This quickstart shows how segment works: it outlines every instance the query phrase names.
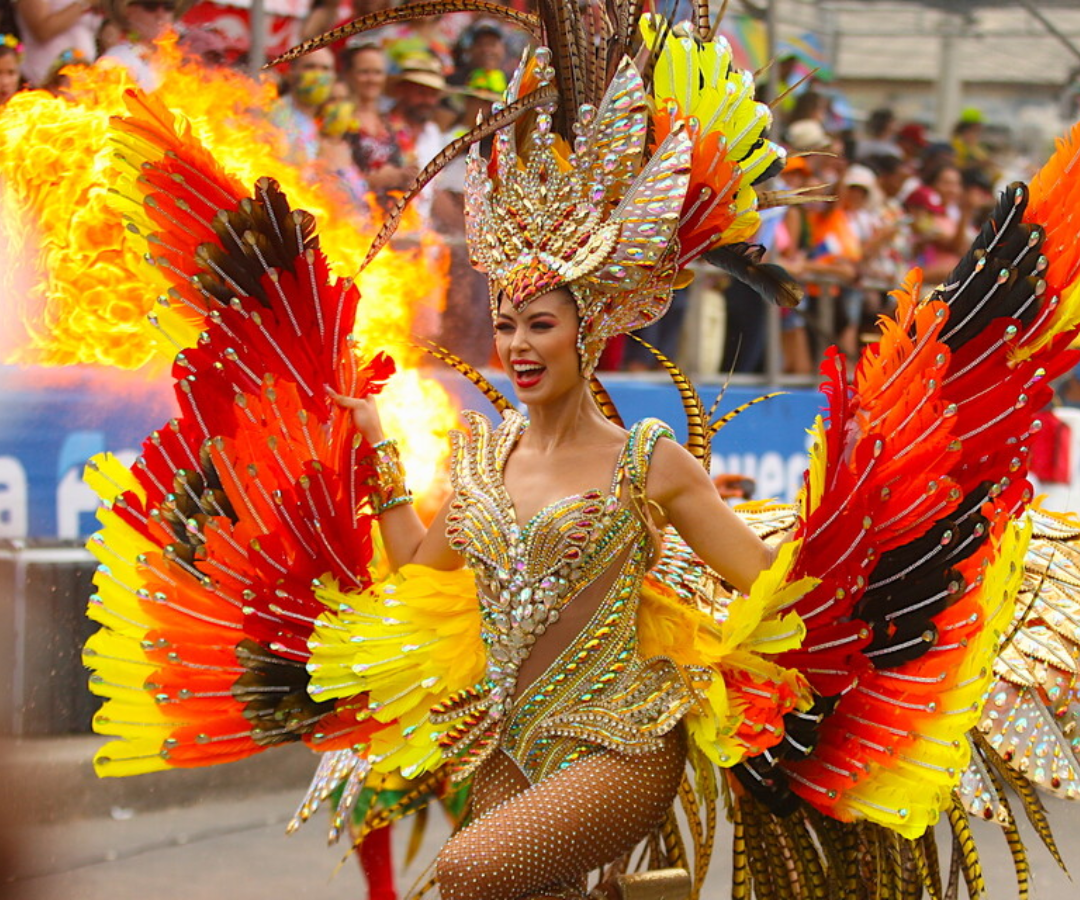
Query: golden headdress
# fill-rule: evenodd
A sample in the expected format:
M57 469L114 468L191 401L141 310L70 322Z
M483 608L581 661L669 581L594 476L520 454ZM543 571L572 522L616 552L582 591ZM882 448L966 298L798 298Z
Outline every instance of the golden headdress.
M782 165L783 151L763 137L772 119L766 106L754 101L752 76L732 68L730 48L725 38L699 37L688 24L671 28L661 17L647 16L639 22L640 45L656 49L647 55L649 80L625 54L598 105L581 104L572 123L572 144L554 131L553 107L543 107L496 135L489 160L475 144L470 154L465 199L467 234L473 264L490 278L493 316L504 297L519 309L541 294L565 285L573 294L581 321L579 340L583 370L590 371L609 337L645 326L666 312L677 277L691 261L718 246L741 243L756 230L758 220L753 183ZM522 62L506 96L509 104L555 79L550 50L542 47Z
M754 77L733 67L730 45L709 23L707 2L699 2L698 22L673 24L657 14L640 16L641 3L630 0L539 0L539 17L510 12L513 22L538 34L541 45L523 57L504 98L485 122L450 146L418 178L420 187L454 154L471 144L465 191L467 238L474 266L489 275L493 316L504 297L520 310L539 295L566 286L575 299L580 319L579 347L583 371L591 372L607 339L643 327L664 314L688 264L700 257L770 285L773 293L790 297L797 289L774 267L760 265L760 251L746 243L759 225L754 185L783 169L784 151L765 137L772 118L768 107L754 100ZM485 0L449 0L397 7L394 19L469 9L500 15ZM389 20L387 14L373 14L296 49L298 53ZM481 150L480 137L495 134L488 154Z

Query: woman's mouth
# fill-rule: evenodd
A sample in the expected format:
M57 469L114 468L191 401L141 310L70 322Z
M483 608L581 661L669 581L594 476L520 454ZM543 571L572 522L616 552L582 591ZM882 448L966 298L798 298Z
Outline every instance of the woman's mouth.
M512 367L515 386L519 388L529 388L536 385L541 379L547 368L543 365L533 361L523 360L512 361Z

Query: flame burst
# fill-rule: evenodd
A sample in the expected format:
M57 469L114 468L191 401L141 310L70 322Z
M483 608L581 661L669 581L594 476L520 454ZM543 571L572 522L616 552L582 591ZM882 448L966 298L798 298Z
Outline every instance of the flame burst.
M134 85L124 69L94 67L69 69L70 88L64 98L39 91L19 93L0 110L0 295L7 297L6 335L0 347L0 360L20 365L63 366L85 364L152 371L163 376L163 364L177 349L157 336L146 320L158 292L153 268L142 262L140 239L126 230L110 187L114 184L108 117L124 113L123 90ZM277 95L273 87L229 70L209 69L181 58L172 39L159 45L155 65L164 75L155 95L190 122L193 132L225 169L248 185L264 174L277 179L294 207L309 210L318 220L321 244L338 275L354 275L378 225L366 211L357 210L329 181L313 182L310 173L282 162L285 137L265 118ZM357 332L359 346L368 351L389 349L402 371L387 392L387 431L406 437L410 479L421 493L431 482L445 454L445 432L455 424L456 414L446 392L416 372L419 352L408 343L414 316L441 307L445 295L447 258L436 237L424 236L408 251L387 247L358 280L362 296Z

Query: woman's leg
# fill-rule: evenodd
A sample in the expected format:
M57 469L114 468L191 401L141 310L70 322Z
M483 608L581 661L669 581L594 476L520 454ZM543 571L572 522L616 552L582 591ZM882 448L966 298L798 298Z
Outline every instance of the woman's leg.
M474 775L471 796L471 816L474 821L480 818L525 790L530 786L530 782L514 760L501 749L497 749L488 759L484 761Z
M683 773L686 750L681 728L666 736L664 748L654 753L632 756L603 750L558 772L492 808L452 838L442 850L435 866L442 900L512 900L556 894L565 887L580 885L589 872L622 856L655 829L673 801Z

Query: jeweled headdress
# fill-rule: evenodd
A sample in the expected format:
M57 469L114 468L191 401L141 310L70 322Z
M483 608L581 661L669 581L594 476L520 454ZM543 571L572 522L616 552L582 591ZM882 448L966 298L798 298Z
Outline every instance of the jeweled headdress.
M488 160L474 144L469 161L465 201L468 240L473 264L490 277L493 316L504 297L520 310L536 297L563 285L573 293L581 321L579 341L583 370L590 372L608 338L645 326L666 312L676 280L692 260L720 246L741 244L756 230L758 219L753 184L782 165L783 151L763 137L771 119L767 107L754 101L752 76L733 69L726 39L697 35L688 23L671 29L665 19L650 16L642 18L638 32L649 78L624 54L597 105L581 103L570 125L570 140L557 132L553 106L542 107L497 134ZM540 48L520 65L505 98L510 104L556 78L548 48Z
M591 372L607 339L648 325L666 311L675 285L688 280L687 265L702 256L784 300L796 299L797 287L776 268L760 265L760 249L746 243L759 224L754 186L783 168L783 150L766 139L771 112L754 98L754 77L733 67L729 43L710 26L707 1L698 2L697 24L675 24L658 15L640 16L641 4L624 0L539 0L539 17L510 12L481 0L450 0L407 5L390 12L367 16L296 49L296 54L392 20L469 9L505 16L537 35L541 45L522 59L502 103L471 132L449 146L418 178L418 190L455 154L471 144L465 199L467 235L473 265L489 276L493 316L504 297L520 310L539 295L563 286L572 291L580 318L579 346L583 371ZM495 134L489 154L481 151L480 137Z

